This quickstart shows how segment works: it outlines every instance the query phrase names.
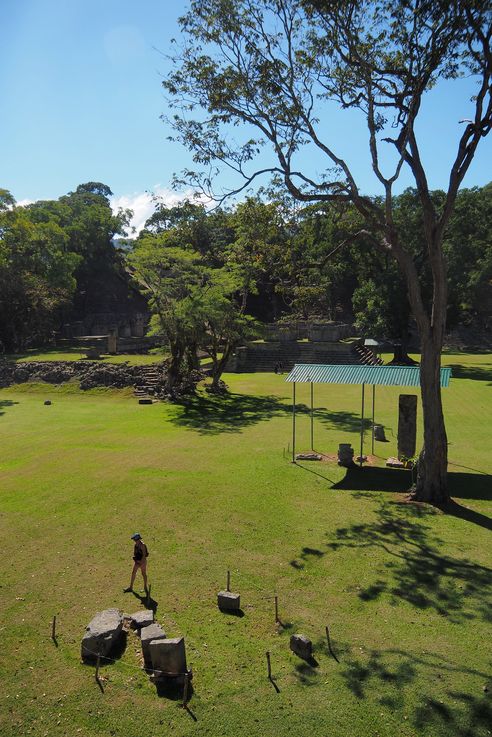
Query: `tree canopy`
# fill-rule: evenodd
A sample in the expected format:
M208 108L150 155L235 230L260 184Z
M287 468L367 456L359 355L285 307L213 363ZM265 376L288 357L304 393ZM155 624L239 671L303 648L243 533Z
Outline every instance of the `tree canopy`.
M174 70L164 82L175 110L173 121L177 138L192 150L200 170L184 172L185 179L208 191L216 168L227 165L239 178L237 193L266 173L279 177L293 197L301 201L353 205L363 220L363 227L351 234L354 240L362 237L396 260L405 280L408 298L420 335L422 348L421 379L424 422L424 446L419 462L415 494L420 500L447 501L447 442L439 385L440 355L444 339L448 301L447 266L443 241L460 187L480 142L492 126L492 56L490 45L492 30L492 6L489 0L340 0L193 0L181 21L184 41L174 57ZM416 126L424 95L442 80L453 80L466 74L477 82L470 115L455 143L447 190L438 202L431 195ZM379 200L363 194L350 167L325 123L333 102L339 110L358 110L367 125L370 165L384 193ZM397 218L393 189L404 167L412 173L421 213L427 265L423 270ZM307 167L302 155L308 144L320 153L316 172ZM231 126L243 136L239 143L228 133ZM381 151L389 148L394 155L388 159Z

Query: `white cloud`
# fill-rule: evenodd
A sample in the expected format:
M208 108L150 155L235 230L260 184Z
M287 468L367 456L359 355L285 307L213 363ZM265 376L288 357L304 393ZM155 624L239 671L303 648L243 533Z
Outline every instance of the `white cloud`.
M163 204L169 207L175 206L187 199L193 201L194 199L194 193L192 189L179 193L174 191L156 184L152 192L137 192L128 195L114 196L111 199L111 205L114 212L118 211L118 208L131 209L134 214L129 227L134 230L134 235L130 229L129 236L136 235L142 230L146 221L155 210L155 205L153 201L153 196L159 197ZM203 198L202 203L207 204Z
M35 202L35 200L27 199L23 199L19 201L16 201L16 206L24 207Z

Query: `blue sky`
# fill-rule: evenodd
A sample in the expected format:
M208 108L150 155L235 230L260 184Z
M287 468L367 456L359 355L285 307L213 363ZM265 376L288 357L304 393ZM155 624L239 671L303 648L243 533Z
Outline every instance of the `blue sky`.
M135 207L141 220L149 211L148 190L158 191L169 200L178 196L170 193L171 174L190 164L190 155L179 146L168 141L169 131L159 117L167 108L160 82L168 67L166 58L171 38L179 35L177 19L185 9L185 3L160 0L0 0L0 186L9 189L18 201L56 198L88 180L101 181L112 187L117 204ZM472 91L467 80L442 86L430 95L422 112L420 131L425 141L423 151L432 188L445 188L451 159L460 130L458 120L470 115L469 98ZM334 117L331 130L339 140L342 153L352 163L362 190L371 194L379 192L370 174L366 154L365 130L352 121ZM465 180L465 186L483 185L491 180L492 140L484 143ZM400 189L412 184L411 178L403 177Z

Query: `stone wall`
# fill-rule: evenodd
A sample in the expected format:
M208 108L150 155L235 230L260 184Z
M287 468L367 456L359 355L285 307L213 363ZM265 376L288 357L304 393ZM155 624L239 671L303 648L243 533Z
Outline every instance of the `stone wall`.
M314 321L294 321L282 323L269 323L264 326L264 339L268 342L274 342L279 341L284 342L300 340L309 340L315 342L335 342L351 336L353 333L353 326L349 324L345 323Z
M13 384L29 382L44 382L50 384L59 384L71 381L79 381L81 389L87 389L102 386L117 388L136 386L140 384L146 367L136 366L131 366L125 363L119 364L104 363L96 361L79 360L81 361L55 361L15 363L7 361L0 361L0 387L7 387ZM161 372L163 382L166 375L166 368L161 364L155 364L155 370Z

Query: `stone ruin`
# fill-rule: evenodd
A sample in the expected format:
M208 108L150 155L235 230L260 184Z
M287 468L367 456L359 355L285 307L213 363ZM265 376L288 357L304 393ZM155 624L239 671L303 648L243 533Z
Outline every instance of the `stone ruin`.
M290 639L290 647L291 651L295 653L299 657L304 660L309 661L312 657L313 653L313 649L312 642L309 638L302 634L293 634Z
M348 468L354 466L354 451L350 443L340 443L337 454L338 460L338 465L343 466Z
M143 665L147 671L151 671L150 678L154 683L171 678L178 683L184 683L185 676L190 677L190 672L187 667L184 637L168 638L160 624L154 622L154 613L150 610L143 610L130 615L125 614L115 608L105 610L96 614L87 626L81 645L81 656L83 661L87 663L97 662L98 656L111 659L111 655L116 651L128 629L132 629L140 639L142 650Z

